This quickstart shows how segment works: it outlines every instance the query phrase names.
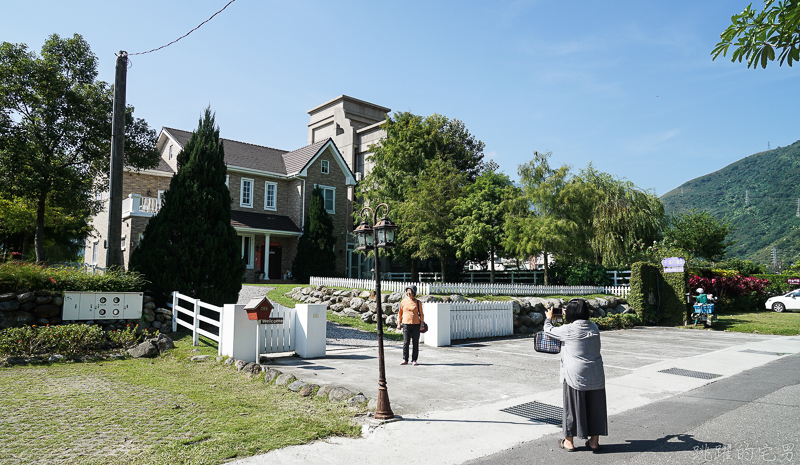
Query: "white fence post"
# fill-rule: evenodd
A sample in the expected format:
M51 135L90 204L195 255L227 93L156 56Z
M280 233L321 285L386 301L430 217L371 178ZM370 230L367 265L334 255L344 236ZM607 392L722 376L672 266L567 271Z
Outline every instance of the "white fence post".
M178 305L178 299L177 292L173 290L172 295L172 332L176 332L178 327L177 316L178 318L178 313L177 309Z
M249 320L247 314L244 310L244 305L225 304L221 315L222 327L220 331L220 341L221 355L250 362L257 361L253 359L254 353L253 347L256 343L256 331L254 327L258 325L256 321Z
M193 324L194 327L193 332L193 346L199 346L199 335L198 331L199 327L200 305L199 306L200 300L198 299L193 299L194 303L194 307Z
M435 347L451 346L450 303L423 303L423 309L424 319L429 328L425 335L424 344Z
M296 307L294 328L295 352L302 358L311 358L324 357L326 354L327 304L298 304Z

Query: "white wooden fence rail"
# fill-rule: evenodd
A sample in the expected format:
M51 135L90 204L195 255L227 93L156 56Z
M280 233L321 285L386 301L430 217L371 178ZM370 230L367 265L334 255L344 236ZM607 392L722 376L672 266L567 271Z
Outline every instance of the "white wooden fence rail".
M199 336L202 335L218 343L218 354L221 355L222 315L223 308L209 304L198 299L193 298L175 291L172 294L173 299L171 304L168 304L171 308L173 314L172 327L173 332L177 330L179 325L188 328L192 333L194 347L199 345ZM205 330L200 327L200 321L217 328L217 334ZM216 313L217 319L210 318L201 314L201 309L205 309ZM190 317L191 321L179 318L179 315L184 315ZM179 305L181 301L188 302L190 306L187 307Z
M450 304L450 336L451 340L476 338L505 336L513 334L513 302L459 302Z
M296 309L285 307L276 303L270 314L270 318L283 318L283 323L279 324L258 324L258 332L259 354L263 354L285 352L291 352L295 350L296 341L296 337L295 333L296 329L295 320Z
M608 295L614 295L618 297L627 298L630 292L630 285L622 285L620 286L606 286L604 293Z

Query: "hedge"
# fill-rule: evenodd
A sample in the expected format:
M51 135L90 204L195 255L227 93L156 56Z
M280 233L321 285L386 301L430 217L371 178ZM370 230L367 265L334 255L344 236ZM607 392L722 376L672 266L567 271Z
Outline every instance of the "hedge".
M142 292L145 282L143 276L139 273L116 270L106 271L101 274L93 274L77 269L57 266L51 267L18 261L8 261L0 264L0 293L13 292L23 289L38 290L62 291L129 292Z

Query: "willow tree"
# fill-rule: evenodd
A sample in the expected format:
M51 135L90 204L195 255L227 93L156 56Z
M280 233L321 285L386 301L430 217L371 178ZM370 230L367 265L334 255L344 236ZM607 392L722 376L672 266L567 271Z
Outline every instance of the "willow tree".
M622 264L636 241L649 242L658 238L665 225L665 216L663 204L654 193L641 190L630 181L618 179L610 174L597 171L591 164L571 180L571 197L581 199L579 224L583 230L578 236L588 238L587 244L591 250L596 263L606 265Z

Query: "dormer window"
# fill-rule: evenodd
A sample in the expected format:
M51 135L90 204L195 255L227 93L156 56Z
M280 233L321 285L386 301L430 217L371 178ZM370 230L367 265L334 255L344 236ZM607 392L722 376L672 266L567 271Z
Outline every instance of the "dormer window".
M327 160L322 160L321 163L321 173L324 174L329 174L329 161Z

